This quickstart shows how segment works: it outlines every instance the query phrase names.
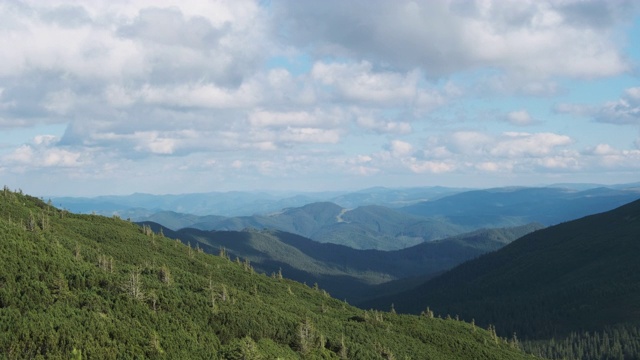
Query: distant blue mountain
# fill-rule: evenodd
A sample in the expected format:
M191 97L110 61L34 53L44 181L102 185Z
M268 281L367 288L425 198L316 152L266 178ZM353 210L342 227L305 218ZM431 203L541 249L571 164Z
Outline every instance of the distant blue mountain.
M640 198L640 192L639 188L631 186L626 188L622 187L614 188L603 187L589 188L585 190L578 190L554 187L534 188L500 188L470 191L456 194L432 201L426 201L397 209L409 214L426 217L440 216L452 223L464 226L477 227L489 227L512 226L533 222L539 222L548 226L596 213L607 211Z

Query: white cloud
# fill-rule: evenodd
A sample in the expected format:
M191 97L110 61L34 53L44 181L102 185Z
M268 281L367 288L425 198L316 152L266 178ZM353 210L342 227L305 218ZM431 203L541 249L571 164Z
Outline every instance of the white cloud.
M475 164L475 168L483 172L510 172L513 168L513 161L486 161Z
M556 169L560 170L571 169L578 169L580 166L579 160L575 157L571 156L564 156L560 155L558 156L554 156L544 157L536 160L536 163L540 166L547 169Z
M593 166L600 166L604 169L627 169L640 170L640 150L636 149L626 149L620 150L609 144L602 143L592 148L587 149L582 153L591 160Z
M141 89L139 93L139 98L145 102L154 105L163 105L183 107L224 108L243 108L253 106L259 103L262 97L261 92L250 83L244 83L236 89L231 89L217 86L213 84L188 84L177 86L168 86L160 87L146 86Z
M436 174L450 172L456 169L455 165L446 162L430 161L411 161L409 164L409 168L416 173L432 173Z
M288 29L288 38L296 45L312 46L319 54L360 58L374 58L379 62L406 69L421 68L436 77L483 66L503 68L510 72L528 72L544 77L556 74L587 78L613 75L629 70L629 65L610 38L611 27L617 19L625 19L630 15L615 3L605 4L596 10L569 6L577 2L537 1L405 1L389 3L385 2L353 1L337 5L331 2L303 3L291 0L278 2L275 6L277 15L276 20ZM590 10L594 18L609 16L609 22L575 21ZM369 10L363 13L363 6Z
M574 143L569 136L550 133L522 133L508 132L495 135L476 131L458 131L439 137L433 137L421 146L400 140L393 140L386 146L386 150L370 155L368 165L387 170L403 168L414 173L424 173L441 174L454 172L465 173L476 171L491 173L506 173L529 172L532 168L559 169L576 169L580 167L579 153L566 147Z
M30 170L34 184L47 182L49 174L59 171L61 178L101 180L103 185L136 184L141 192L151 182L145 173L160 169L167 174L164 189L174 189L173 183L198 178L204 191L214 183L255 185L260 176L303 183L307 179L367 176L372 183L398 175L525 174L571 171L635 169L636 150L617 149L577 126L559 125L566 115L588 116L604 123L639 124L640 88L629 88L616 100L585 105L569 103L575 84L591 86L585 79L625 74L630 68L621 27L637 12L632 2L526 0L522 1L487 0L303 2L288 0L268 3L257 1L142 0L133 2L97 0L92 2L27 0L19 2L0 2L0 46L11 51L0 52L0 167L4 173ZM552 99L557 99L552 127L536 132L500 133L507 126L552 125L537 118Z
M569 136L550 133L505 132L497 136L478 132L454 132L449 138L444 140L448 147L450 147L452 152L465 156L473 157L484 157L514 159L519 159L531 157L543 157L551 154L558 149L570 145L573 141Z
M513 158L516 157L530 157L543 156L552 153L556 148L566 146L572 143L572 139L568 136L551 133L524 133L508 132L497 138L495 144L490 148L489 153L496 156Z
M459 131L454 133L446 140L448 143L447 147L452 153L473 154L485 153L487 149L495 141L492 137L484 133L471 131Z
M404 76L394 73L376 73L372 72L372 64L365 62L359 64L327 63L319 62L313 65L311 72L311 76L322 84L334 86L340 95L348 100L368 102L384 105L389 105L398 104L412 99L416 91L416 83L418 79L418 73L411 73Z
M390 151L392 156L396 158L401 158L413 155L414 150L413 146L409 143L403 141L397 140L393 140L390 145Z
M520 110L516 111L509 112L506 116L506 120L514 125L523 126L530 125L535 122L529 113L525 110Z
M1 163L10 164L17 171L36 167L53 168L57 167L62 168L79 167L83 165L82 154L74 151L56 146L58 139L52 135L41 135L35 137L30 144L23 144L10 153L0 159Z
M298 111L286 112L278 112L263 110L257 110L249 114L249 125L260 128L276 128L299 127L309 127L330 128L339 126L342 119L342 114L335 113Z
M45 100L44 108L47 110L60 115L64 115L68 113L70 109L74 107L76 100L76 95L72 90L66 89L67 90L56 91L48 94Z
M329 130L314 128L289 128L277 136L278 141L281 141L287 143L337 143L340 139L340 132L337 130Z
M378 133L399 134L407 134L412 132L412 128L411 124L407 122L397 121L391 121L379 120L374 118L370 116L359 116L356 120L356 124L360 127L365 129L374 131Z
M595 113L595 117L598 121L617 124L640 124L640 87L626 89L624 96L619 100L607 102Z
M640 124L640 87L632 87L625 90L623 96L619 99L612 101L608 101L601 105L571 104L559 104L555 106L554 110L559 113L564 113L579 116L588 116L593 117L596 121L600 122L624 125L633 125Z
M613 155L618 154L618 151L614 148L608 144L598 144L590 153L594 155L601 155L599 156L606 155Z

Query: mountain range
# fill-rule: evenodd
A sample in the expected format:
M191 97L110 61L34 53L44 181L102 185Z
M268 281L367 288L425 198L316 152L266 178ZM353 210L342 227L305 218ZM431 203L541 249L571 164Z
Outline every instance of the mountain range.
M504 188L464 191L460 189L432 188L399 190L376 188L365 191L334 196L333 200L353 203L357 199L363 203L378 200L393 203L394 207L379 205L359 205L355 207L346 207L330 201L308 203L300 206L282 208L266 213L240 216L196 215L203 204L219 203L206 195L158 196L165 201L163 209L150 210L154 196L138 195L127 198L126 203L132 206L140 196L140 204L149 207L145 209L138 207L117 211L100 201L114 201L120 197L85 199L81 208L85 211L105 205L102 209L110 216L114 214L124 217L132 209L136 215L131 218L135 221L152 221L174 230L188 227L206 230L274 229L297 234L321 242L329 242L361 249L395 250L409 247L427 241L449 237L482 228L519 226L535 222L548 226L591 214L612 209L637 198L640 193L640 188L635 183L607 188L570 185L581 190L561 187L525 188ZM243 193L229 193L224 196L233 196L239 207L243 202ZM191 203L194 207L189 210L178 204L195 202L198 198L201 205ZM300 195L298 200L311 198ZM423 201L426 196L431 196L428 201ZM54 204L64 200L54 199ZM185 212L175 212L176 207ZM400 206L408 202L412 205Z
M395 189L378 187L356 191L308 192L264 192L255 191L247 192L239 191L159 195L139 193L128 195L112 195L92 197L50 197L56 206L78 213L94 213L110 216L116 214L124 218L135 218L161 211L170 211L200 215L243 216L275 212L285 208L298 207L315 202L333 202L347 208L369 205L380 205L390 207L399 207L423 201L435 199L469 189L438 187L426 187Z

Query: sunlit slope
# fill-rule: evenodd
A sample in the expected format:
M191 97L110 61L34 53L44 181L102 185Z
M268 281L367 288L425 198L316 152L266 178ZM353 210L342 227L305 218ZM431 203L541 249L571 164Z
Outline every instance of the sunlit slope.
M4 189L0 195L0 355L14 359L82 357L92 359L140 358L273 359L277 358L374 359L378 358L449 359L523 359L527 357L507 342L493 337L486 331L464 322L359 310L329 296L323 291L288 280L257 274L248 262L233 262L225 256L213 256L120 219L65 213L37 199Z

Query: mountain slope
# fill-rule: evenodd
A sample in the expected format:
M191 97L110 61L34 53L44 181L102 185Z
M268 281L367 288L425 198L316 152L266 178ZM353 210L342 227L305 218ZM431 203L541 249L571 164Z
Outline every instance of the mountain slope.
M621 324L640 324L640 205L640 200L607 212L586 217L537 231L521 238L498 251L468 262L428 282L416 289L399 295L378 300L378 307L385 303L394 302L397 310L418 312L428 306L442 313L460 314L464 318L474 318L481 324L493 323L503 333L517 332L521 337L547 339L553 336L565 336L574 331L594 331Z
M225 257L211 256L126 221L98 216L70 214L52 207L35 198L12 192L5 188L0 195L0 353L12 359L50 358L87 358L114 359L118 358L297 359L369 359L380 358L495 359L521 359L530 358L490 333L465 322L360 310L328 296L323 292L286 279L272 278L255 273L247 262L234 263Z
M423 243L410 248L395 251L359 250L337 244L321 243L293 234L279 231L264 230L226 231L204 231L196 229L182 229L176 232L151 223L142 223L157 231L161 231L169 236L181 239L184 243L197 244L207 252L217 254L223 247L231 256L249 259L258 270L267 274L282 271L287 277L311 284L316 282L338 298L353 301L362 301L362 294L369 293L372 286L393 280L417 276L427 276L439 273L465 261L490 251L496 250L515 239L541 227L535 224L511 229L496 229L482 230L448 239Z

